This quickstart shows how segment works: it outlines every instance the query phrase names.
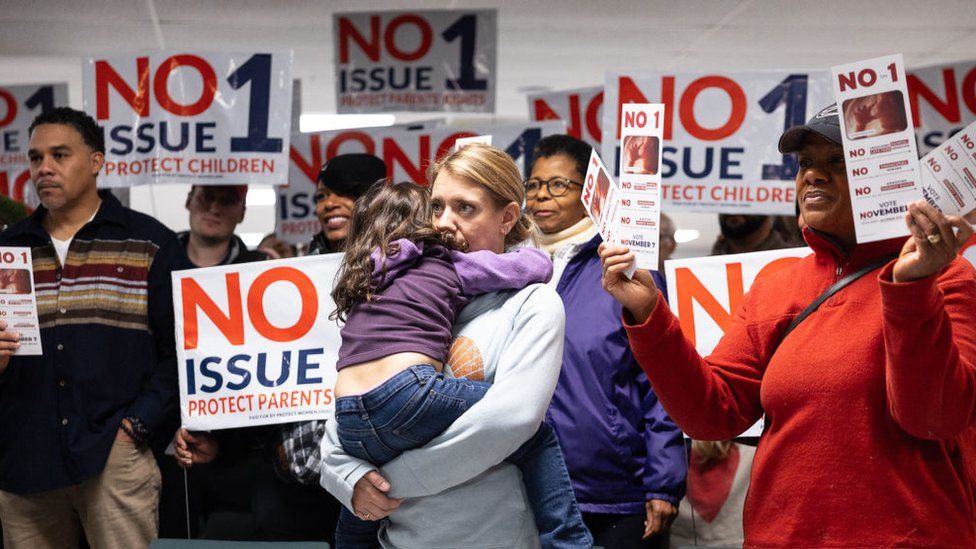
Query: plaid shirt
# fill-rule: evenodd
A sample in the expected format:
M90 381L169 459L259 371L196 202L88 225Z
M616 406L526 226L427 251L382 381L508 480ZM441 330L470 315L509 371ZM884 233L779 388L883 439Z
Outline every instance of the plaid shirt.
M282 446L284 450L286 464L282 464L285 473L302 484L319 485L321 458L321 442L325 428L325 420L315 420L313 421L285 424L281 426Z
M284 452L285 463L279 463L280 472L302 484L319 485L321 461L321 442L325 428L325 419L312 421L286 424L281 426L281 441ZM314 255L330 253L328 241L324 238L324 233L320 232L315 235L311 241L307 255Z

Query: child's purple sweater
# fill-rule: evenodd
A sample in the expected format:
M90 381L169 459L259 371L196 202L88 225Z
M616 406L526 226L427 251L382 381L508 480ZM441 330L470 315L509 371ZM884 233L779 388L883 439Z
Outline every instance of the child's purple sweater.
M451 344L452 330L457 314L470 298L480 294L503 290L517 290L533 283L546 283L552 275L552 264L548 254L540 250L525 248L502 254L486 251L463 253L440 246L400 239L396 241L400 250L387 258L383 266L378 250L373 253L373 300L357 304L350 310L345 324L341 330L342 344L338 354L337 369L374 360L397 353L414 352L426 355L443 362Z

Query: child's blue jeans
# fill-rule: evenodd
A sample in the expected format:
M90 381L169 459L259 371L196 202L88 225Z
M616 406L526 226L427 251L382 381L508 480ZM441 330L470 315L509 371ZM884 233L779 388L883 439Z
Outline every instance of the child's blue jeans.
M420 364L400 372L376 388L362 395L341 397L336 400L336 416L338 436L343 449L351 455L380 467L407 450L422 446L440 434L468 409L482 398L490 387L491 383L446 377L427 364ZM542 548L571 548L592 547L592 538L579 512L566 467L557 439L549 426L543 423L536 434L505 460L521 469L526 490L540 535ZM343 507L336 530L336 549L379 547L377 537L380 521L364 521Z

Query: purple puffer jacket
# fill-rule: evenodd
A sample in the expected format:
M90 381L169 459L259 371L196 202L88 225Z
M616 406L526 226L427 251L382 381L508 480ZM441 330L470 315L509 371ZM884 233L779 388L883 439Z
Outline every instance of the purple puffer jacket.
M615 514L643 514L645 501L652 499L667 500L676 506L684 494L687 465L681 432L666 414L631 352L621 321L621 305L601 288L601 264L596 250L601 241L597 234L570 261L558 282L557 291L564 303L566 314L566 337L561 374L546 420L555 430L562 448L579 505L583 512Z

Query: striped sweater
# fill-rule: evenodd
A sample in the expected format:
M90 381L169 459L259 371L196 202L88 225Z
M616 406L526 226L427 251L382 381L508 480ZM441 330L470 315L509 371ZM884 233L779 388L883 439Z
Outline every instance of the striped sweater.
M103 190L101 207L95 217L75 235L62 266L49 236L40 223L47 211L42 206L29 218L0 234L0 246L24 246L31 247L43 352L39 357L13 357L6 371L0 377L0 439L8 443L0 445L0 489L17 493L32 493L74 485L102 471L123 416L139 417L157 441L167 440L178 425L176 368L171 283L171 271L191 267L174 233L154 219L123 207L114 196Z

